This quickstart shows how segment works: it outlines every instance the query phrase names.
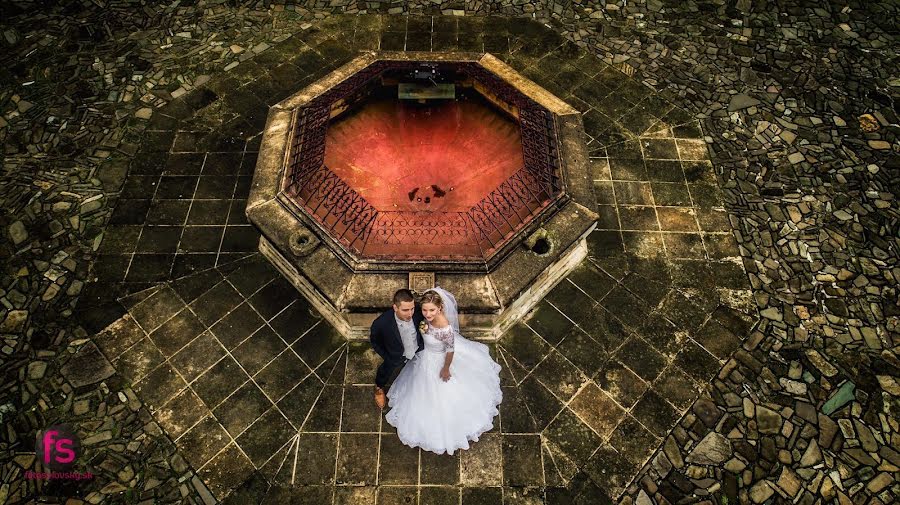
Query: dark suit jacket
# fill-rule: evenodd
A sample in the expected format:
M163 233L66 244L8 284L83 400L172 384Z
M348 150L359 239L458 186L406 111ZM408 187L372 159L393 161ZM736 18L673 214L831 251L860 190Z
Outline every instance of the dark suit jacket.
M395 320L395 313L392 307L375 319L370 328L370 341L373 348L385 361L402 361L404 349L397 324ZM419 323L425 319L421 312L420 306L416 303L412 319L415 327L418 345L417 352L424 348L424 341L419 329Z

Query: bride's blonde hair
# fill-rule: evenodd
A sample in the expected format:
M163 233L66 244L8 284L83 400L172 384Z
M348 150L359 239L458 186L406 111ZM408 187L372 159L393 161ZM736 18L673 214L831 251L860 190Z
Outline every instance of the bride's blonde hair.
M435 305L440 309L443 310L444 307L442 299L438 293L433 291L428 291L424 293L420 301L420 305L424 305L426 303L431 303Z

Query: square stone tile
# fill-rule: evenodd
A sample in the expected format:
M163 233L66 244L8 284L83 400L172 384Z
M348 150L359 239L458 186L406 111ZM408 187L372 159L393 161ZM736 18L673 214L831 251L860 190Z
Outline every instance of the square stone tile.
M593 317L580 328L591 337L600 347L606 353L611 353L616 349L633 334L633 330L628 328L617 318L604 308L600 307L593 312ZM561 344L560 348L565 350L566 346Z
M459 483L460 454L464 451L457 451L452 455L443 454L439 455L428 451L422 450L420 453L420 483L424 485L443 485L454 486ZM472 442L469 447L477 443L479 442Z
M218 252L224 230L223 226L188 226L185 227L178 246L178 252L185 252L194 253L203 252Z
M281 412L272 406L236 439L237 443L258 469L262 467L276 452L282 449L289 443L296 432Z
M555 445L577 466L582 466L602 441L601 437L590 428L570 410L566 407L545 431L544 436L549 442Z
M132 317L141 327L146 332L151 332L180 311L185 306L174 290L167 286L165 286L129 310Z
M334 483L338 436L337 434L314 433L301 433L299 436L294 485L309 485L324 484L329 485Z
M171 286L186 303L190 303L219 282L224 278L216 269L212 268L214 264L214 257L213 262L203 267L204 271L198 271L180 278L173 282ZM186 257L191 258L201 258L205 259L207 255L193 255L178 255L182 258Z
M382 361L381 357L377 355L368 342L348 342L348 352L346 378L347 384L364 384L374 386L374 379L376 370Z
M706 210L713 208L722 208L724 204L721 190L715 184L701 183L689 183L688 186L691 197L695 207Z
M276 401L293 388L301 378L306 376L312 372L306 365L289 350L285 350L255 375L255 380L261 389L271 398Z
M608 438L624 417L627 412L607 394L594 384L590 383L573 399L569 406L572 410L576 414L604 440Z
M558 352L554 350L550 352L546 358L538 366L533 372L533 376L535 377L564 403L568 401L581 387L588 379L573 365L569 362Z
M407 486L379 486L377 490L376 502L381 505L409 505L417 502L418 492L418 488L414 486L405 485Z
M639 466L644 464L649 457L656 449L659 445L660 439L654 435L629 414L618 426L610 438L609 444L632 463Z
M219 453L202 468L198 472L199 476L217 498L221 500L233 489L243 482L254 470L253 465L234 443L230 443L223 451Z
M577 324L589 313L595 301L588 296L570 281L562 279L545 298L546 301L554 305L566 315L568 319Z
M656 205L661 206L666 206L687 207L691 205L692 201L686 184L682 182L652 182L651 186L654 200Z
M704 349L691 340L684 341L682 350L675 358L674 363L697 381L701 383L705 383L712 379L718 372L722 365L717 359Z
M322 390L303 427L303 431L312 432L335 432L339 431L340 425L340 417L342 397L342 387L337 385L325 385Z
M198 298L191 305L192 310L198 317L202 321L208 326L213 325L235 307L241 303L242 298L236 290L227 282L220 282Z
M679 160L679 154L674 139L645 139L641 141L645 158L650 159Z
M184 225L191 202L190 200L153 200L147 214L146 224L171 226L178 227ZM137 244L140 251L150 251L161 252L165 251L172 252L171 245L171 240L176 240L173 235L167 234L161 238L166 242L165 247L145 249L148 241L152 241L154 233L146 233L141 235L141 243ZM177 236L180 232L179 228L169 230L170 232L174 231ZM147 227L145 233L151 228ZM157 232L164 228L158 228Z
M129 314L117 320L104 331L94 337L94 341L108 359L114 361L123 352L144 338L145 338L145 333Z
M668 257L673 258L702 259L706 257L706 253L703 244L701 235L696 233L664 233L663 237Z
M261 255L257 255L251 260L243 264L227 276L228 281L234 286L241 295L247 298L274 279L279 274Z
M650 183L646 182L628 181L614 181L615 195L615 202L621 205L654 205L653 195L651 189Z
M680 159L685 160L709 160L708 148L706 143L704 140L698 139L678 138L676 141Z
M208 370L203 373L192 383L192 387L209 408L215 408L219 403L250 379L240 367L238 363L230 356L225 356Z
M197 395L191 389L185 389L158 409L154 414L157 420L171 438L176 439L207 415L209 411Z
M365 386L348 386L344 388L343 413L341 417L341 432L377 432L380 418L380 413L373 401L373 386L363 385Z
M518 387L503 387L503 402L499 405L502 433L532 433L536 432L536 427L533 419L521 395Z
M334 495L334 505L375 505L377 487L373 486L353 486L351 487L336 487Z
M671 160L665 160L647 159L645 161L647 178L651 181L658 182L677 183L684 184L686 181L681 164L677 161ZM662 205L658 201L657 204Z
M721 360L727 359L737 349L742 340L729 330L714 320L710 319L696 332L692 335L695 341Z
M149 337L165 356L172 356L196 337L205 331L206 328L200 320L188 309L184 309L167 321L154 331L150 333Z
M626 487L640 467L628 459L620 452L610 445L603 444L597 451L585 467L585 471L592 481L605 490L611 496L617 496L624 491Z
M606 230L619 230L621 227L619 220L618 208L614 205L598 205L596 211L598 215L597 230L605 231Z
M568 278L570 281L596 301L600 301L615 285L615 280L610 276L589 262L583 262L572 271Z
M502 503L502 491L500 487L463 487L461 491L461 505L494 505Z
M323 322L317 325L292 344L292 348L308 366L316 368L344 344L345 340L332 326Z
M245 302L239 305L228 313L211 328L213 332L228 349L233 349L264 325L264 321L249 304Z
M286 342L290 344L294 342L321 320L321 317L316 311L305 299L297 299L271 320L270 325Z
M718 259L735 258L740 256L740 251L734 237L729 233L703 233L702 237L707 253L711 259Z
M442 486L433 487L429 486L420 488L420 495L419 499L421 504L448 505L459 505L460 499L460 489L456 487Z
M134 389L141 399L153 413L156 411L164 404L186 387L186 383L172 366L167 363L166 362L151 372L134 385Z
M697 214L697 218L699 223L700 229L706 232L728 232L729 237L731 230L728 214L724 209L708 208L700 208Z
M460 452L460 481L466 487L489 486L499 486L502 482L502 475L501 470L497 462L501 461L502 455L501 435L488 433L482 436L477 443L472 444L469 450ZM467 497L463 496L464 504Z
M674 427L680 417L680 413L659 394L654 389L649 389L633 408L632 415L646 427L655 435L662 438Z
M419 459L419 449L405 446L396 435L381 435L380 462L378 478L379 484L386 485L416 485L418 481Z
M604 180L595 180L593 185L594 187L594 194L597 205L615 205L617 202L616 194L614 190L614 184L612 181Z
M325 385L314 375L309 375L298 383L286 394L277 402L279 407L293 425L298 427L302 426Z
M114 366L127 380L136 381L144 377L166 359L155 344L148 337L143 337L128 349L124 350L120 356L114 362Z
M253 226L247 225L230 225L225 228L220 249L223 253L227 252L232 253L252 253L257 251L260 234Z
M665 257L665 252L662 234L658 232L633 232L627 231L622 233L622 238L625 251L630 254L640 258L654 258Z
M594 180L605 181L610 181L612 177L610 169L610 163L608 159L604 158L590 158L589 163Z
M660 229L654 207L624 206L619 206L618 209L620 222L623 230L638 231L656 231Z
M556 345L572 327L574 323L567 318L564 314L545 301L541 301L525 319L526 324L552 345Z
M500 338L500 346L517 361L528 371L534 368L543 358L551 348L529 327L521 323L516 323Z
M639 152L634 158L609 158L610 172L613 180L620 181L647 181L647 169L644 165L644 161L640 156ZM681 165L676 165L680 175Z
M696 330L708 319L709 313L703 306L703 301L694 296L689 297L683 293L677 290L673 290L667 296L660 308L663 315L677 326L690 330ZM698 276L692 272L687 275Z
M544 484L543 471L541 460L541 443L539 435L503 435L502 440L503 464L503 484L507 486L540 486Z
M559 345L556 350L577 367L585 376L592 377L603 365L606 361L608 355L603 346L592 338L580 328L573 329Z
M203 419L176 440L176 445L181 453L193 467L200 468L205 464L231 441L231 438L214 416L206 415Z
M277 356L287 349L285 343L268 326L264 326L246 340L240 345L232 350L232 355L251 376L257 373Z
M601 302L602 307L626 324L632 328L639 327L650 313L650 309L648 304L635 296L622 285L617 285Z
M213 413L232 437L237 437L260 416L270 408L272 404L259 388L251 382L247 382L214 409Z
M520 387L521 397L531 413L535 421L537 429L541 431L548 425L563 407L563 405L549 390L532 377L529 377L521 383Z
M674 365L670 365L660 376L654 384L653 387L659 395L675 406L679 413L684 412L694 401L698 396L701 390L700 386L688 375L683 371Z
M178 370L184 379L190 382L195 379L206 370L225 356L226 352L213 335L207 331L200 335L174 355L170 360L171 365Z
M693 208L687 207L660 207L656 209L662 231L685 232L698 232L699 230Z
M627 409L631 407L640 397L648 387L648 384L617 360L613 359L608 362L601 370L598 375L596 381L599 387L609 394L615 401Z
M663 355L667 361L671 360L678 352L681 348L681 341L686 337L686 333L682 331L658 312L653 312L647 319L644 324L637 329L637 333L657 351Z
M636 336L627 340L616 352L616 358L630 369L646 382L652 382L660 374L667 364L666 358L645 341Z
M630 273L622 282L627 289L647 303L648 307L652 308L656 308L668 293L671 288L671 284L657 282L635 273Z
M504 489L504 503L511 505L542 505L545 503L544 496L545 490L540 487L509 487Z

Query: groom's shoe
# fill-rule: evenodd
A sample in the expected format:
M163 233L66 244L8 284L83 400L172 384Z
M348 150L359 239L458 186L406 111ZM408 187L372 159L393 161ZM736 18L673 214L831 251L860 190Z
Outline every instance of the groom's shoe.
M375 393L374 397L376 405L379 409L383 409L386 404L386 398L384 390L382 388L375 386Z

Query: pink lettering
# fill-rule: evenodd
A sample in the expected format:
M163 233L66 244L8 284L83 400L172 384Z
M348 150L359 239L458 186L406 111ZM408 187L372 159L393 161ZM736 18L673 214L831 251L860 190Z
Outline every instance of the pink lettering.
M73 441L68 438L57 440L55 444L56 457L56 461L62 463L69 463L75 460L75 452L71 448ZM66 455L61 457L62 454Z
M58 434L58 431L54 430L48 430L43 437L43 442L44 462L45 464L50 462L51 453L52 447L55 447L54 436Z

